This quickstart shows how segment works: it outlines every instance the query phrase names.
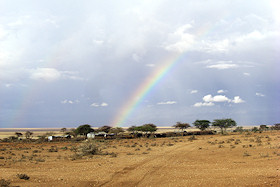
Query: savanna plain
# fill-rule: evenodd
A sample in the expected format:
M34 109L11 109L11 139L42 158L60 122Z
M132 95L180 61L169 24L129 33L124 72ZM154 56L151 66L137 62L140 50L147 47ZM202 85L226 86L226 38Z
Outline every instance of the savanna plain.
M258 133L251 132L208 135L184 136L157 138L116 139L110 140L99 139L82 141L42 142L38 141L32 142L0 142L0 175L1 185L5 186L280 186L280 135L279 131L269 131Z

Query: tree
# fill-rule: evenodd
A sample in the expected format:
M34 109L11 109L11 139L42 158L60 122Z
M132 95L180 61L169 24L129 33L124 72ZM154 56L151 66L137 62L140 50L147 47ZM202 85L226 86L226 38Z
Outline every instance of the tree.
M173 127L180 129L182 132L182 136L183 134L184 129L186 129L190 127L190 124L186 123L177 122Z
M237 125L235 121L229 118L227 119L216 119L212 122L212 126L219 127L221 129L221 133L223 134L225 133L227 128L229 128L233 127Z
M30 139L31 135L32 137L33 132L29 131L26 131L25 134L26 139Z
M134 135L137 130L137 127L136 126L132 126L128 128L127 131L132 132Z
M146 133L146 135L149 131L151 133L156 131L157 129L156 125L152 124L145 124L143 125L138 127L135 129Z
M19 132L15 132L15 136L16 135L18 139L22 136L23 136L23 134Z
M254 127L250 130L255 133L260 130L259 129L258 127Z
M236 129L232 132L237 132L241 133L245 131L244 130L242 126L238 126L240 127L236 127Z
M194 126L202 131L203 131L209 127L211 122L207 120L196 120L193 124Z
M108 126L101 126L103 127L99 127L97 131L100 132L104 132L109 133L109 132L112 127Z
M124 129L120 127L114 127L116 128L111 128L109 132L112 133L113 133L117 135L122 132L124 132Z
M274 124L274 126L270 127L274 130L280 130L280 123L276 123L278 124Z
M78 135L82 135L86 137L88 133L93 132L94 132L94 128L93 130L90 125L86 124L82 125L80 125L75 131L76 134Z
M61 131L63 133L64 133L68 130L65 128L61 128L60 132Z
M260 125L259 129L263 131L264 129L264 131L268 130L268 129L267 125Z
M65 135L69 135L75 137L77 137L76 129L75 128L71 128L70 131L67 131L66 130Z

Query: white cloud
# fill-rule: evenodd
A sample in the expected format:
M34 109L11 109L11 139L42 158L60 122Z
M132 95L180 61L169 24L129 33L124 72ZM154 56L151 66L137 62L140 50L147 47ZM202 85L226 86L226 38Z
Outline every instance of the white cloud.
M141 58L138 54L134 53L133 55L132 53L132 57L134 61L139 62Z
M191 90L190 93L193 94L198 93L198 90Z
M233 100L230 99L224 95L219 95L213 96L210 94L205 96L204 95L203 100L205 102L199 102L194 104L193 106L197 107L206 106L212 106L215 104L213 103L223 102L234 103L236 104L246 102L239 97L241 96L235 96Z
M262 97L266 96L264 94L260 93L258 93L257 91L256 96Z
M227 69L237 68L239 66L237 64L233 64L223 63L224 64L220 64L208 65L207 68L218 69L220 70Z
M0 39L4 38L8 33L8 32L4 30L4 29L0 27Z
M104 102L103 103L102 102L100 106L104 107L108 106L108 104Z
M82 77L80 77L78 72L68 71L60 71L61 76L63 79L78 80L87 80Z
M155 64L146 64L147 67L155 67Z
M176 104L178 102L174 101L165 101L167 102L162 102L156 103L159 105L167 105Z
M213 97L213 102L230 102L230 99L223 95L218 95Z
M101 104L95 103L93 103L89 106L96 107L106 107L109 105L107 103L103 102Z
M192 25L188 24L178 27L174 33L170 34L169 39L169 44L165 46L165 49L169 51L183 52L190 49L190 47L194 44L195 40L195 36L187 32L191 27L192 29Z
M89 106L95 107L99 107L100 105L96 103L93 103Z
M85 80L85 79L79 76L78 77L78 72L66 71L58 71L57 69L53 68L36 68L38 69L34 69L28 70L31 72L30 77L31 79L36 80L42 80L50 82L53 81L57 80L63 78L61 79L79 80Z
M260 40L266 37L266 36L258 31L255 30L255 31L249 33L241 36L237 38L236 37L236 42L244 42L248 40Z
M192 99L188 106L204 107L216 110L203 111L205 118L213 119L221 111L230 112L233 118L246 124L254 124L253 120L269 123L278 119L267 116L260 117L256 111L265 111L264 114L275 113L277 106L275 102L268 106L263 106L262 101L269 95L259 87L264 86L270 91L270 100L277 101L277 88L279 69L277 69L279 56L280 19L279 2L275 0L274 7L264 1L251 1L245 4L228 1L199 1L142 1L126 3L113 2L114 10L109 12L106 8L108 4L104 1L93 1L79 2L79 7L69 3L50 1L34 3L26 3L22 1L17 1L17 6L22 11L16 11L13 2L5 3L5 8L1 8L0 31L0 81L1 115L0 123L4 124L12 120L10 114L18 97L23 96L31 90L35 90L36 98L29 102L44 100L48 97L57 103L49 102L44 108L29 107L27 112L36 114L36 119L18 119L13 121L21 121L19 126L40 124L46 121L51 125L59 123L68 124L75 120L86 121L96 120L95 124L110 124L110 118L122 115L118 113L139 87L141 83L160 69L169 66L171 70L156 86L147 96L149 102L138 105L134 112L141 111L141 115L127 117L123 124L141 123L148 120L163 125L167 124L185 115L186 120L190 120L196 111L190 111L182 110L181 101L187 103ZM61 119L63 111L59 107L68 107L78 106L86 104L86 108L78 107L85 115L77 117L71 113L67 119ZM58 114L51 119L37 118L48 112ZM162 104L175 100L178 104L164 105L157 105L158 102ZM237 115L241 110L246 111L248 115ZM240 94L230 93L231 90L240 90ZM156 115L160 112L165 117L159 119ZM151 102L154 107L147 111L147 107ZM173 98L174 92L180 100ZM241 104L244 99L249 104ZM78 105L76 98L82 100ZM220 88L228 92L219 92ZM51 11L55 6L58 11ZM240 107L227 108L231 105ZM102 110L96 113L91 110ZM175 108L171 112L168 107ZM101 111L109 108L111 111ZM248 99L255 96L255 100ZM272 7L276 12L270 11ZM208 94L213 95L207 97L203 99ZM59 87L59 92L54 89ZM207 89L213 90L208 93ZM45 81L54 81L49 83Z
M79 100L74 101L65 99L66 100L61 101L62 104L70 104L79 103Z
M250 76L252 74L245 72L242 74L245 76Z
M210 53L215 52L224 52L228 51L229 47L230 47L230 43L229 39L224 39L215 41L210 40L204 41L204 40L202 41L199 48L198 49L202 51L205 51Z
M203 99L205 102L230 102L230 99L223 95L217 95L213 97L211 97L213 96L209 94L209 95L204 96Z
M102 40L93 40L93 43L99 45L101 45L105 42Z
M227 90L221 90L223 89L219 90L218 89L217 93L221 93L219 94L227 92Z
M246 102L239 97L240 96L235 96L233 100L230 101L233 103L237 103L235 104L239 103L243 103Z
M6 86L4 87L8 88L12 86L13 85L8 83L4 85Z
M197 103L196 103L192 106L196 107L207 106L214 106L215 104L211 102L207 102L201 103L203 102L199 102Z
M60 78L61 77L61 73L57 70L53 68L38 68L33 70L32 71L30 78L36 80L37 80L54 81Z

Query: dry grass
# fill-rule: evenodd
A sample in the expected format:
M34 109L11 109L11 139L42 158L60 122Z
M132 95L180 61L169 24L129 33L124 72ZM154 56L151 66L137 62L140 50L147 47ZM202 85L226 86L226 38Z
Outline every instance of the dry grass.
M280 182L279 174L280 168L279 164L280 154L280 137L279 132L273 132L253 133L249 135L236 133L225 136L218 135L198 136L194 139L190 136L186 137L167 138L149 139L145 138L125 140L126 139L85 142L69 142L21 143L16 142L12 143L0 143L0 182L4 183L6 182L13 186L175 186L217 186L279 186ZM23 173L29 177L29 180L23 180L16 176L19 173Z

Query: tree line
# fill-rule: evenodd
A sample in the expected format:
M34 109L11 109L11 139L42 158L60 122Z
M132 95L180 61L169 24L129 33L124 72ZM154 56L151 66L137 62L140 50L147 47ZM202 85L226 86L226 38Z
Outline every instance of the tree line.
M93 129L90 125L86 124L85 125L81 125L75 129L71 129L70 131L64 133L67 134L72 135L76 137L78 135L86 136L88 133L93 132L97 132L95 133L101 132L117 134L124 132L124 129L120 127L116 127L104 126L100 127L96 130ZM236 126L236 122L232 119L228 118L229 119L215 119L212 123L208 120L196 120L193 124L194 126L202 131L203 131L210 127L210 123L214 127L218 127L220 128L222 133L226 132L226 129L229 128ZM139 126L132 126L127 129L127 131L134 133L139 132L146 133L144 134L151 133L157 131L157 126L151 123L147 124L146 124ZM188 123L177 122L173 127L177 129L180 129L182 132L188 128L192 126ZM61 131L66 131L66 128L62 128Z
M69 129L67 132L67 128L61 128L61 132L66 135L70 135L76 137L79 135L86 137L88 133L93 132L97 133L101 132L110 133L117 135L121 133L126 131L121 127L102 126L97 129L93 129L89 124L85 124L78 126L80 127ZM221 133L225 133L227 128L231 128L237 125L235 121L229 118L227 119L216 119L211 122L208 120L197 120L191 124L202 131L207 130L210 126L217 127L221 129ZM141 132L147 135L149 133L153 133L157 131L157 126L151 123L146 124L139 126L132 126L125 130L134 134ZM269 127L266 125L260 125L258 129L258 127L254 127L251 129L245 129L241 126L236 127L232 132L239 132L241 133L245 131L260 132L260 133L264 131L271 130L280 130L280 123L277 123ZM25 139L29 140L32 138L33 132L29 131L24 132L26 133L15 132L15 136L12 136L7 139L17 140L22 138L21 137L25 136ZM188 123L177 122L173 127L182 131L182 135L185 130L192 126ZM54 132L49 132L44 135L38 137L43 138L47 136L52 136Z

